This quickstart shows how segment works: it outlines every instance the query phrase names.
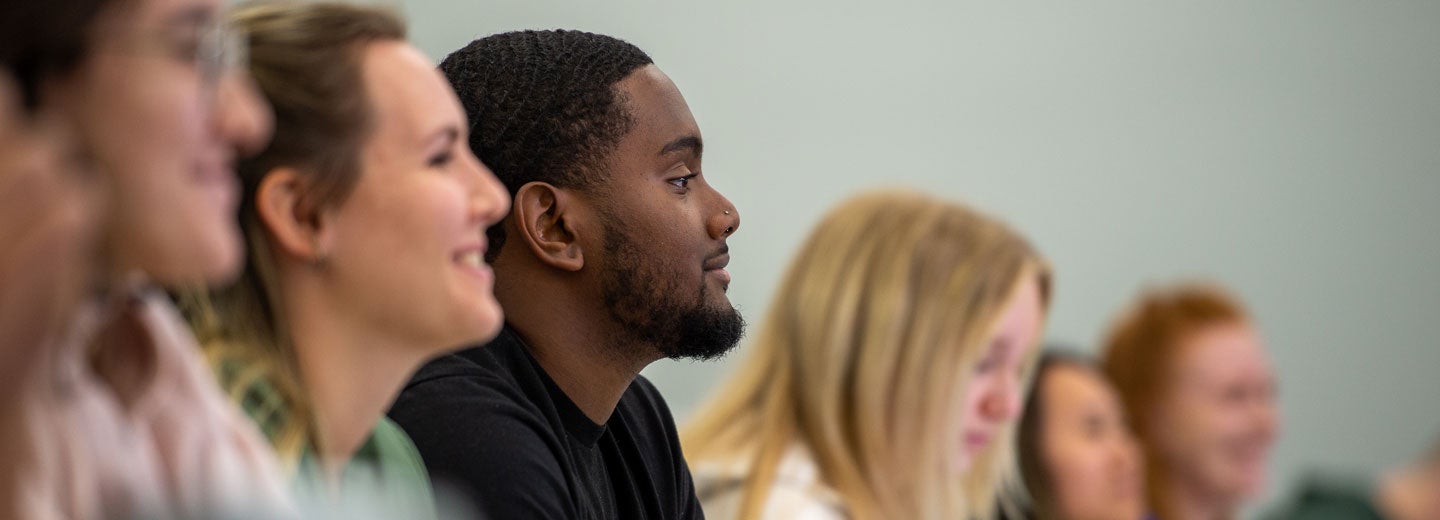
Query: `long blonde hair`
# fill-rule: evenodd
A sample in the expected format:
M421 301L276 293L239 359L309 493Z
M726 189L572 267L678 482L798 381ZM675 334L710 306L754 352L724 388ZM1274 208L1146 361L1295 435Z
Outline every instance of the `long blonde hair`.
M239 222L247 244L247 265L237 283L217 290L196 290L181 295L182 308L231 397L245 406L273 443L282 461L293 470L306 449L318 448L313 411L298 368L280 299L276 266L269 238L255 211L255 194L263 177L279 166L293 167L303 175L305 202L316 208L341 204L359 178L359 151L371 131L371 111L360 71L360 50L369 42L405 39L405 24L397 14L387 9L332 2L309 3L274 1L245 3L231 11L228 22L248 39L250 72L273 107L276 124L274 138L263 152L240 162L238 168L242 189Z
M994 515L1000 483L1015 479L1012 426L961 476L948 464L957 448L964 388L1004 307L1027 276L1039 280L1044 304L1048 305L1051 277L1046 263L1025 239L1002 224L961 205L912 192L876 192L855 197L832 210L814 230L791 265L743 365L686 427L681 440L694 466L741 459L747 462L739 518L759 518L782 456L796 443L813 454L823 482L838 492L851 519L989 518ZM1033 367L1033 354L1024 366Z

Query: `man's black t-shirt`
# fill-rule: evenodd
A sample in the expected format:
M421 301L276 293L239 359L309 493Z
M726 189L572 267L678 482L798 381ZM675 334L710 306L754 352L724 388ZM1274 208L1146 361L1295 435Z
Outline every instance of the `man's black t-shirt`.
M670 412L654 386L639 376L623 395L607 425L596 425L568 398L532 356L522 339L507 326L493 342L439 358L422 367L401 393L388 415L412 437L433 477L459 485L471 495L487 519L519 519L703 519Z

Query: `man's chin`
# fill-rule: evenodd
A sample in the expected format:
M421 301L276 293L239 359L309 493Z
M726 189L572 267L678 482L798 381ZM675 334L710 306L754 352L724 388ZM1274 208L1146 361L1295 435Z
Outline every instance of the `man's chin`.
M662 352L667 358L708 361L720 358L735 348L743 336L746 322L738 311L726 301L724 307L699 310L685 317L679 340L675 344L662 346Z

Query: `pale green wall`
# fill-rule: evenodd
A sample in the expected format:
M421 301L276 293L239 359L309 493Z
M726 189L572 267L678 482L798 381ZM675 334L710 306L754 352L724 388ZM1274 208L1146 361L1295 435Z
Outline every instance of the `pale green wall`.
M922 6L829 2L708 2L404 1L416 42L436 60L477 36L519 28L580 28L626 38L647 50L684 91L708 141L704 172L741 210L744 224L732 243L732 298L757 323L788 258L822 210L858 188L901 183L969 201L1002 215L1027 232L1054 261L1059 282L1049 336L1092 345L1113 311L1146 282L1202 274L1232 285L1254 307L1279 367L1285 431L1276 453L1274 482L1283 492L1298 471L1315 465L1370 472L1408 457L1440 434L1440 341L1440 32L1440 3L1432 2L1005 3L927 2ZM645 373L660 386L681 419L729 367L728 363L660 362Z

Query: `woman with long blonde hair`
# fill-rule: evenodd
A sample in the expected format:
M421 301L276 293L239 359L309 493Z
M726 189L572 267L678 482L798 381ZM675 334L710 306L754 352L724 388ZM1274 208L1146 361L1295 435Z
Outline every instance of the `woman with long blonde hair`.
M686 428L681 439L696 476L697 493L711 518L768 518L945 519L993 517L998 487L1015 476L1012 431L1034 361L1051 287L1048 265L1025 239L999 222L959 204L909 192L879 192L858 196L833 209L813 232L791 266L743 366Z

